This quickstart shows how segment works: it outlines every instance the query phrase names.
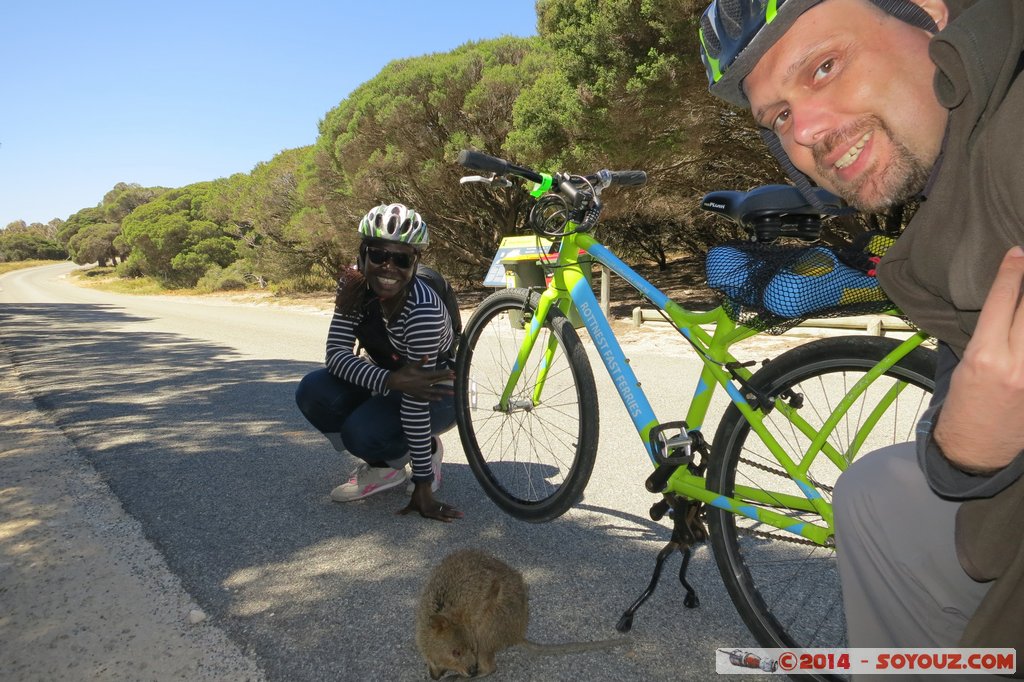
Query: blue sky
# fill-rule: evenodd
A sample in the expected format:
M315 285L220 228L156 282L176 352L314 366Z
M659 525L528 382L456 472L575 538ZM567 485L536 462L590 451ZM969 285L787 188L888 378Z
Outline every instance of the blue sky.
M394 59L448 51L469 41L536 34L535 1L471 2L464 0L352 1L305 0L232 2L185 0L162 3L91 0L11 0L0 16L0 229L15 220L45 223L94 205L118 182L176 187L247 171L281 151L315 143L318 123L328 111Z

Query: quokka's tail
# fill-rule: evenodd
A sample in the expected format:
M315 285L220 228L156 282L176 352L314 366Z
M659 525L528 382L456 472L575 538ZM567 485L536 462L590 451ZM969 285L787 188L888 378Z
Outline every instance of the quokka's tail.
M612 639L559 643L546 644L523 639L521 645L526 651L537 654L548 655L574 653L605 649L622 646L628 646L632 644L632 637L620 637Z

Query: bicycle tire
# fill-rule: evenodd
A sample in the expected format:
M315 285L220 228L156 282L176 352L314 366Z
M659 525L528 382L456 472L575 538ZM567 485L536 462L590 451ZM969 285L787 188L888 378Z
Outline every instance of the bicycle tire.
M544 522L560 516L581 498L592 472L596 456L599 416L596 387L585 349L569 320L553 306L512 396L511 404L519 407L504 412L495 410L525 334L524 310L533 312L540 296L524 288L498 291L483 301L467 323L456 359L456 419L463 447L472 472L490 499L512 517L531 522ZM541 401L535 405L531 397L548 340L555 339L554 355L545 383Z
M845 620L833 548L801 543L794 535L725 510L708 507L708 527L716 562L736 609L760 645L769 648L839 648L847 646ZM818 340L791 350L769 362L751 377L750 385L775 397L785 387L804 396L798 412L818 430L827 415L860 377L896 347L899 341L882 337L850 336ZM901 381L908 383L871 430L871 435L853 456L858 456L889 443L912 441L918 416L927 406L934 388L935 352L919 346L876 380L832 430L828 441L842 453L856 431L856 420L866 415L884 391ZM737 479L743 484L803 496L735 406L730 405L717 430L709 463L708 486L722 495L732 496ZM810 440L774 409L764 419L771 432L788 452L804 452ZM820 453L807 474L828 500L839 468ZM789 511L789 515L820 522L818 514ZM822 675L803 679L838 679L842 677ZM833 375L827 386L825 375ZM838 390L836 380L845 382Z

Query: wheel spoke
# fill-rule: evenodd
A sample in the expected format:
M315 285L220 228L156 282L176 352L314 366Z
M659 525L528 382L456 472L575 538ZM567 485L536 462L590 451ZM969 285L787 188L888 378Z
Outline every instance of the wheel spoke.
M846 647L845 622L834 551L793 534L716 508L708 511L709 530L722 577L742 617L763 647ZM814 429L822 428L852 387L898 343L877 337L844 337L813 342L776 358L749 381L772 396L787 389L803 395L803 406L796 411ZM870 419L878 419L858 453L875 450L913 432L915 420L928 404L934 370L934 353L918 348L877 380L846 410L828 435L827 442L840 453L849 453ZM737 410L731 407L716 434L708 477L709 488L731 497L736 485L760 491L761 505L786 514L776 505L783 495L803 497L803 493ZM764 425L799 466L812 441L781 410L774 410L764 417ZM832 460L819 454L806 469L807 478L827 502L831 500L832 490L841 472ZM796 510L790 515L798 521L823 524L819 514ZM770 507L763 500L775 500Z
M497 409L526 333L521 320L524 291L497 292L482 304L467 325L456 368L459 429L471 468L489 497L510 514L531 521L552 519L567 510L580 496L592 470L596 449L597 402L591 370L576 332L560 312L552 310L511 392L508 412ZM551 363L542 362L553 338ZM475 399L469 399L470 376L476 387ZM542 389L536 402L536 388L542 380Z

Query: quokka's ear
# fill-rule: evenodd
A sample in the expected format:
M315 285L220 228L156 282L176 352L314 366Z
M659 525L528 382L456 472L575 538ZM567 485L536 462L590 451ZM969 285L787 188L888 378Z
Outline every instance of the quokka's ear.
M447 617L438 614L430 615L429 624L431 629L438 633L444 632L451 627L451 623Z

